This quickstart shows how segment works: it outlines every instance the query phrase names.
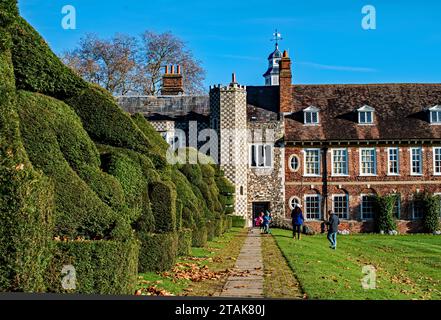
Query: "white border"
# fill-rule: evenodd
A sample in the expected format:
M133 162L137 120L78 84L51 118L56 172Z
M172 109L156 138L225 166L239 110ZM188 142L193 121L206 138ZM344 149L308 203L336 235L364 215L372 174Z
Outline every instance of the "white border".
M288 166L291 172L298 172L300 170L301 164L301 160L299 156L300 155L295 154L291 154L288 161ZM297 158L298 164L298 168L296 169L292 168L291 163L293 158Z
M423 148L421 147L413 147L409 148L409 155L410 175L413 176L423 176L424 169L423 164ZM419 173L415 173L413 170L413 158L412 151L414 150L418 150L418 148L421 152L420 151L421 172Z
M388 147L387 150L387 175L390 176L400 176L400 151L399 147ZM389 152L392 150L397 150L397 165L398 173L391 173L390 170L390 157L391 153Z
M359 155L359 175L362 176L377 176L377 151L375 147L371 148L360 148L358 149ZM362 150L373 150L374 152L374 174L366 174L362 173Z
M347 148L335 148L331 149L331 176L338 177L345 177L349 176L349 153ZM346 151L346 173L344 174L335 174L334 171L334 151L338 151L336 150L342 150Z
M251 143L249 146L249 168L254 169L272 169L274 166L274 147L272 144L266 143ZM269 166L252 166L252 147L254 146L264 146L263 151L264 149L263 155L264 159L264 163L266 163L266 150L265 146L270 146L271 148L271 165Z
M436 172L436 168L435 164L436 162L435 158L436 160L435 153L436 155L436 150L440 150L441 152L441 147L433 147L432 150L433 166L433 175L436 176L441 176L441 170L440 172ZM440 160L441 162L441 159Z
M288 204L289 208L292 210L295 208L292 205L292 200L297 199L299 204L301 205L302 203L301 204L301 200L300 198L296 196L293 196L289 199Z
M319 148L306 148L302 150L303 154L303 168L304 166L303 175L306 177L321 177L321 154L321 149ZM306 153L307 151L311 151L313 150L318 151L318 174L307 174L306 171L307 168L306 163Z

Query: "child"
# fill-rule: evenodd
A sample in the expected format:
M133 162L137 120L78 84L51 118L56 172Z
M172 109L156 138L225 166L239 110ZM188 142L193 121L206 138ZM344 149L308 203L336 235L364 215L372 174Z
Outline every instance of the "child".
M264 232L265 234L269 234L270 232L269 227L271 220L271 216L269 211L266 211L265 215L263 216Z

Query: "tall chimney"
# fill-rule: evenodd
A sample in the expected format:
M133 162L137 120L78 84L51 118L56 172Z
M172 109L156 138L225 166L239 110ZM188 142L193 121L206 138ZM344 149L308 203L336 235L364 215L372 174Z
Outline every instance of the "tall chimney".
M168 65L166 68L166 73L163 76L163 80L161 94L164 95L182 95L184 92L183 81L183 77L181 71L181 67L179 64L176 68L177 72L175 74L175 66L171 65L170 69L170 73L167 72L168 70Z
M291 58L290 59L286 50L283 53L282 58L279 63L279 80L280 100L279 113L287 113L292 111L293 102L292 83Z

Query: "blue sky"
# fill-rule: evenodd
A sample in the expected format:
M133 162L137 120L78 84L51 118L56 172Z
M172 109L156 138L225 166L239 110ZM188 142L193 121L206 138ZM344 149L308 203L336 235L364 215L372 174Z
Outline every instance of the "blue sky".
M263 85L262 74L266 71L268 54L275 48L270 39L276 27L284 38L280 46L289 51L293 62L293 82L303 84L340 83L429 82L441 82L441 0L410 0L342 0L338 1L314 0L265 1L261 0L191 0L92 0L19 0L20 12L43 36L57 54L75 47L80 37L89 32L94 32L104 38L118 32L136 35L148 30L159 32L170 31L185 40L196 57L202 61L207 73L206 85L230 82L231 72L236 72L239 83L250 85ZM65 5L73 5L77 11L77 30L64 30L61 26L62 15L61 8ZM364 5L373 5L377 12L377 30L364 30L361 26L363 15L361 10Z

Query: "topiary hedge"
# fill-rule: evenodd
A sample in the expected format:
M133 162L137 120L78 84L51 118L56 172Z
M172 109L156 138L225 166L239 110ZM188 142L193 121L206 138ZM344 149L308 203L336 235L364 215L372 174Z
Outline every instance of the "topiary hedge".
M440 215L441 209L440 196L435 196L432 194L426 192L414 196L414 201L421 201L423 212L424 212L422 221L424 232L433 233L440 230Z
M393 212L395 204L397 200L397 195L386 195L384 196L376 196L374 204L374 220L375 230L378 232L387 232L391 231L396 230L397 227Z
M192 230L187 228L184 228L177 232L179 237L178 240L178 255L181 256L187 256L191 255L192 241Z
M172 232L176 231L176 191L173 185L169 182L155 182L149 185L149 192L153 214L155 219L155 232L159 233L163 233Z
M76 114L65 104L52 98L38 94L21 91L18 96L18 102L22 136L26 150L33 165L55 181L55 234L66 236L72 239L81 236L88 239L105 238L109 236L115 224L124 223L116 212L103 202L93 190L79 177L85 174L78 174L70 165L66 158L70 159L71 163L75 163L76 170L81 170L81 166L86 167L90 165L84 160L92 157L82 158L76 151L69 155L70 149L75 151L82 146L88 146L92 144L82 128L81 123ZM76 142L71 149L59 142L60 137L70 135L76 138L71 140ZM107 198L112 198L113 190ZM89 149L88 153L94 152ZM94 165L92 160L90 166Z
M48 292L61 293L100 294L128 295L134 293L137 279L139 243L134 240L122 242L116 241L88 241L56 242L53 258L45 276L45 282L48 286ZM68 290L63 288L63 284L73 274L62 273L64 266L73 266L75 270L76 281L74 290Z
M207 229L205 226L201 226L192 230L192 246L195 247L205 247L207 243L208 233Z
M175 265L178 252L178 234L174 231L169 233L157 234L144 234L139 236L141 242L141 246L139 256L139 272L158 271L163 271L171 269Z
M220 218L214 220L214 233L215 237L219 237L220 236L224 233L223 224L223 220Z
M245 226L246 221L245 220L242 216L232 215L230 215L230 216L232 220L232 227L235 227L244 228Z

